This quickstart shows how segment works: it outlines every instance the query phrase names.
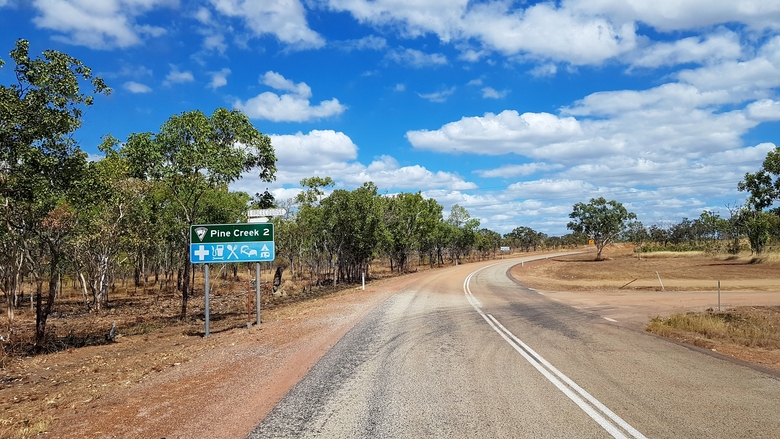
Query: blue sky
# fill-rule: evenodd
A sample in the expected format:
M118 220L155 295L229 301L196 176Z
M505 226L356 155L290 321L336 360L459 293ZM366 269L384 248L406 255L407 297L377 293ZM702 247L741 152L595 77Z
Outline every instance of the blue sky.
M132 132L155 131L173 114L198 109L210 114L218 106L243 110L261 132L270 135L278 157L277 181L268 185L249 175L231 187L254 194L268 188L280 199L295 196L301 177L331 176L340 188L351 189L373 180L383 193L421 191L446 207L460 203L487 228L503 233L524 225L552 235L564 234L573 204L601 196L622 202L646 225L668 225L710 209L728 217L728 207L743 203L746 196L735 189L746 172L756 172L767 153L780 141L780 0L567 0L554 2L459 0L0 0L0 55L4 60L18 38L29 39L34 56L53 48L84 61L114 89L113 95L96 99L75 136L84 150L95 155L101 136L110 133L123 140ZM12 64L0 69L0 83L12 83Z

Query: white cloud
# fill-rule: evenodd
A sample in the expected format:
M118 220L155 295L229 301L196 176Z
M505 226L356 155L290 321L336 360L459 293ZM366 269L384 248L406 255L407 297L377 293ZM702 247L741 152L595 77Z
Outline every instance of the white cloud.
M538 78L555 76L557 72L557 66L552 63L544 63L536 66L528 72L533 76Z
M208 87L214 89L227 85L227 77L232 71L228 68L224 68L217 72L210 72L212 79Z
M356 162L358 149L349 137L343 133L330 130L314 130L306 134L301 132L291 135L270 135L272 145L276 153L278 170L276 182L264 183L251 174L246 174L243 179L231 185L231 189L245 191L251 193L257 192L257 187L271 187L274 194L279 194L286 198L297 190L278 188L284 185L297 185L301 179L315 175L335 177L341 186L357 187L368 181L373 181L382 189L418 190L425 188L443 188L449 190L470 190L478 187L473 183L464 181L460 176L447 172L434 172L418 165L400 166L395 158L388 156L378 157L368 165Z
M225 36L221 34L210 34L205 36L204 35L203 45L203 49L208 52L213 51L224 54L228 47L225 41Z
M261 77L260 82L277 90L285 91L289 91L303 98L310 98L312 94L310 88L307 84L302 82L297 84L276 72L268 71Z
M503 178L532 175L538 172L563 169L563 165L558 164L536 163L524 163L526 164L512 165L508 165L502 166L496 169L486 170L480 170L474 171L476 174L484 178Z
M139 83L132 81L128 81L123 84L123 88L128 91L135 94L142 93L148 93L152 91L152 90L149 86Z
M248 117L256 119L265 119L277 122L300 122L328 117L340 114L347 108L336 99L322 101L319 105L311 106L309 100L295 95L284 95L280 96L270 92L265 92L244 102L239 100L234 103L234 107L246 113Z
M407 48L405 49L397 49L387 53L386 58L399 64L417 68L445 65L447 64L447 57L441 54L427 54L419 50Z
M464 0L450 1L406 2L400 7L397 0L330 0L329 5L334 10L347 11L360 21L380 27L391 26L400 30L403 36L416 37L427 34L436 34L442 42L459 41L479 41L487 49L498 51L506 55L528 54L536 58L566 61L575 64L596 64L631 50L635 47L636 34L633 22L629 21L614 25L599 12L586 14L570 8L567 1L560 8L548 3L539 3L524 9L516 8L512 2L499 1L487 3ZM472 62L484 55L483 50L465 49L460 57Z
M780 120L780 102L769 99L765 99L749 104L747 107L747 114L752 120L763 121L775 121Z
M104 0L97 2L78 0L34 0L33 5L41 15L36 16L33 21L40 28L49 29L60 33L54 38L70 44L80 45L95 49L124 48L140 44L143 36L157 37L167 32L164 28L136 23L137 18L149 11L161 7L169 7L178 5L178 0Z
M163 83L164 85L169 86L173 84L178 84L192 82L194 81L194 77L190 71L179 71L177 66L170 64L171 70Z
M282 168L320 168L357 159L357 147L348 136L343 133L330 130L314 130L307 134L299 132L293 135L270 135L271 140L278 160L277 167Z
M651 0L635 1L601 0L570 0L566 3L571 9L583 14L594 15L598 14L606 16L616 22L629 22L640 21L662 32L697 29L729 22L744 23L756 30L767 29L778 29L780 21L780 0L750 0L728 1L693 0Z
M383 50L387 45L386 39L372 35L358 39L342 41L334 43L335 46L343 50L349 51L356 50Z
M730 31L725 31L713 35L697 37L691 37L669 43L661 42L653 44L646 48L639 51L632 62L632 66L653 68L661 66L670 66L687 63L711 63L728 59L735 60L741 56L742 52L739 35Z
M308 84L302 82L297 84L278 73L269 71L260 78L262 83L277 90L288 91L292 93L280 95L270 92L264 92L244 102L240 100L234 101L234 107L246 113L248 117L258 119L265 119L277 122L300 122L334 116L343 113L347 107L343 105L335 98L323 102L313 107L308 99L313 95Z
M381 156L368 165L362 172L344 177L344 180L356 186L368 181L374 181L380 188L395 189L446 188L453 190L472 190L477 188L476 184L465 181L457 175L447 172L433 172L419 165L400 167L398 161L389 156Z
M560 118L548 113L527 113L521 114L513 110L506 110L498 114L487 113L482 117L464 117L460 121L448 123L438 130L433 131L425 130L407 132L406 137L415 148L432 150L440 152L468 153L498 155L515 152L514 153L532 156L537 155L534 151L540 146L556 142L571 141L582 138L584 132L578 121L571 117Z
M483 98L498 99L504 98L509 92L508 90L504 90L498 91L491 87L486 87L482 89Z
M325 44L325 40L316 32L309 28L306 18L306 12L300 0L265 0L261 1L249 0L211 0L212 5L220 14L230 17L242 19L250 30L257 36L271 34L290 47L296 49L322 48Z
M452 95L456 91L456 87L451 87L451 88L437 92L425 94L418 93L418 96L432 102L441 103L446 102L447 98Z

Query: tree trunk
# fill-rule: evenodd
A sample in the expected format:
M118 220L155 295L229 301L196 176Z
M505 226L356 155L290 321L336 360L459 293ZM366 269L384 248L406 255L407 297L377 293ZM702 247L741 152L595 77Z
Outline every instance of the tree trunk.
M182 296L182 305L181 309L180 320L184 320L186 319L188 299L190 290L190 275L191 265L189 259L189 250L185 260L184 272L182 276L182 286L181 290Z

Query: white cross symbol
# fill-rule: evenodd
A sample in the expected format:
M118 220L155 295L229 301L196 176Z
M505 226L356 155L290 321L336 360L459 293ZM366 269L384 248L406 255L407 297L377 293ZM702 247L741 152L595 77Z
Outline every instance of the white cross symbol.
M200 261L203 261L205 257L209 255L211 253L207 250L206 250L204 245L200 245L198 250L194 251L194 254L198 257Z

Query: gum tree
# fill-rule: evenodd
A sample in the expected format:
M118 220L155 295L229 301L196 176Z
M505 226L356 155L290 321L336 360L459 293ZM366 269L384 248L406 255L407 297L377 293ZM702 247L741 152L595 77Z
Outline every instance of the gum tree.
M567 228L576 232L585 234L594 241L597 248L596 260L601 260L604 247L615 240L626 228L629 220L636 219L636 215L630 212L620 203L613 200L607 201L604 197L591 199L588 204L582 203L577 203L573 206L573 210L569 217L573 220L567 224Z
M86 166L86 154L82 152L71 137L72 133L81 126L83 108L93 104L93 96L81 92L81 80L92 84L94 94L111 92L101 78L93 76L90 69L77 59L53 50L44 51L41 58L29 58L29 41L19 39L10 54L16 65L14 69L16 83L7 86L0 85L0 208L6 239L15 240L21 245L13 247L19 251L36 278L36 316L35 347L40 350L45 339L46 322L53 305L65 255L65 248L74 231L72 205L75 184L83 177ZM48 291L44 297L42 284L48 275ZM10 305L13 292L6 291ZM18 262L17 255L10 255ZM14 277L19 273L8 273Z
M241 178L242 173L255 170L262 181L274 181L276 169L276 157L269 137L259 132L242 112L218 108L210 117L198 110L187 112L172 116L161 127L158 133L135 133L130 135L120 152L128 159L131 176L157 182L165 187L177 209L181 222L178 237L180 244L186 244L189 238L189 227L197 223L201 215L202 199L207 192L227 185ZM188 298L191 293L190 276L191 265L187 246L183 245L185 262L181 288L182 297L181 320L186 317Z

